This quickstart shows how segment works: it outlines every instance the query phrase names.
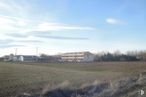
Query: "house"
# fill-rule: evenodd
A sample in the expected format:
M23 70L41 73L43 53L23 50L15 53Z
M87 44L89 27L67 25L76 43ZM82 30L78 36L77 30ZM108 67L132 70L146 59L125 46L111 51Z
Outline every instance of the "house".
M9 56L10 55L6 55L2 58L4 58L4 61L10 61Z
M13 59L14 55L12 54L8 55L6 55L3 57L4 61L13 61Z
M89 52L70 52L72 53L68 53L60 54L61 60L61 61L66 62L90 62L94 61L95 57L95 55Z

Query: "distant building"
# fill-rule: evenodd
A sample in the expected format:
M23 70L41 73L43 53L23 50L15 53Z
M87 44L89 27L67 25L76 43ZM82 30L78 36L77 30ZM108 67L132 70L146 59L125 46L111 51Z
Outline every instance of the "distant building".
M6 55L2 58L4 58L4 61L11 61L9 59L9 55Z
M38 60L38 62L58 62L60 59L60 57L56 56L43 55L41 55Z
M94 61L95 57L95 55L89 52L70 52L72 53L68 53L60 54L61 60L59 61L68 62L90 62Z
M38 58L37 56L31 55L18 55L14 57L14 61L27 62L37 62Z
M4 61L13 61L13 59L14 55L12 54L8 55L6 55L3 57Z
M51 56L43 54L39 56L31 55L12 55L14 54L7 55L3 57L4 61L8 61L19 62L92 62L94 61L96 56L93 54L89 52L71 52L69 53L65 53L57 55L55 55Z
M4 57L4 61L12 61L17 62L15 61L20 62L36 62L38 59L38 57L33 55L7 55L5 56Z

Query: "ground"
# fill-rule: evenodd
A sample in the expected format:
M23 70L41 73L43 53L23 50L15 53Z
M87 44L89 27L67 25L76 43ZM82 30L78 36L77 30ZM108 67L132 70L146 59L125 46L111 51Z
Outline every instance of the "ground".
M56 87L62 83L64 84L65 83L70 84L70 88L77 88L85 85L95 81L114 81L127 76L131 76L137 74L138 74L146 70L146 62L107 62L87 63L20 63L4 62L0 62L0 96L3 97L14 97L17 95L24 93L30 93L30 94L43 92L46 88L47 86L47 89Z

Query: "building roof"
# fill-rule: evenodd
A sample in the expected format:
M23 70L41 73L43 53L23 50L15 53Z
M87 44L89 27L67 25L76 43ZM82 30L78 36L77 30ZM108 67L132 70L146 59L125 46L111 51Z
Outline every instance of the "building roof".
M86 52L73 52L63 53L59 55L70 54L80 54L91 53L88 51L84 51Z

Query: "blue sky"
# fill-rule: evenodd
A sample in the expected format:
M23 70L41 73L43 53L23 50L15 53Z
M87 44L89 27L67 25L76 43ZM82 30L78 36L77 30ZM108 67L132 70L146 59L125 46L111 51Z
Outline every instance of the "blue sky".
M144 0L8 0L0 0L0 55L3 55L15 52L15 48L17 48L19 54L36 54L36 46L39 50L39 53L54 54L73 51L86 51L97 52L106 51L113 52L117 50L124 52L131 50L146 50L146 26L145 28L146 22L146 1Z

